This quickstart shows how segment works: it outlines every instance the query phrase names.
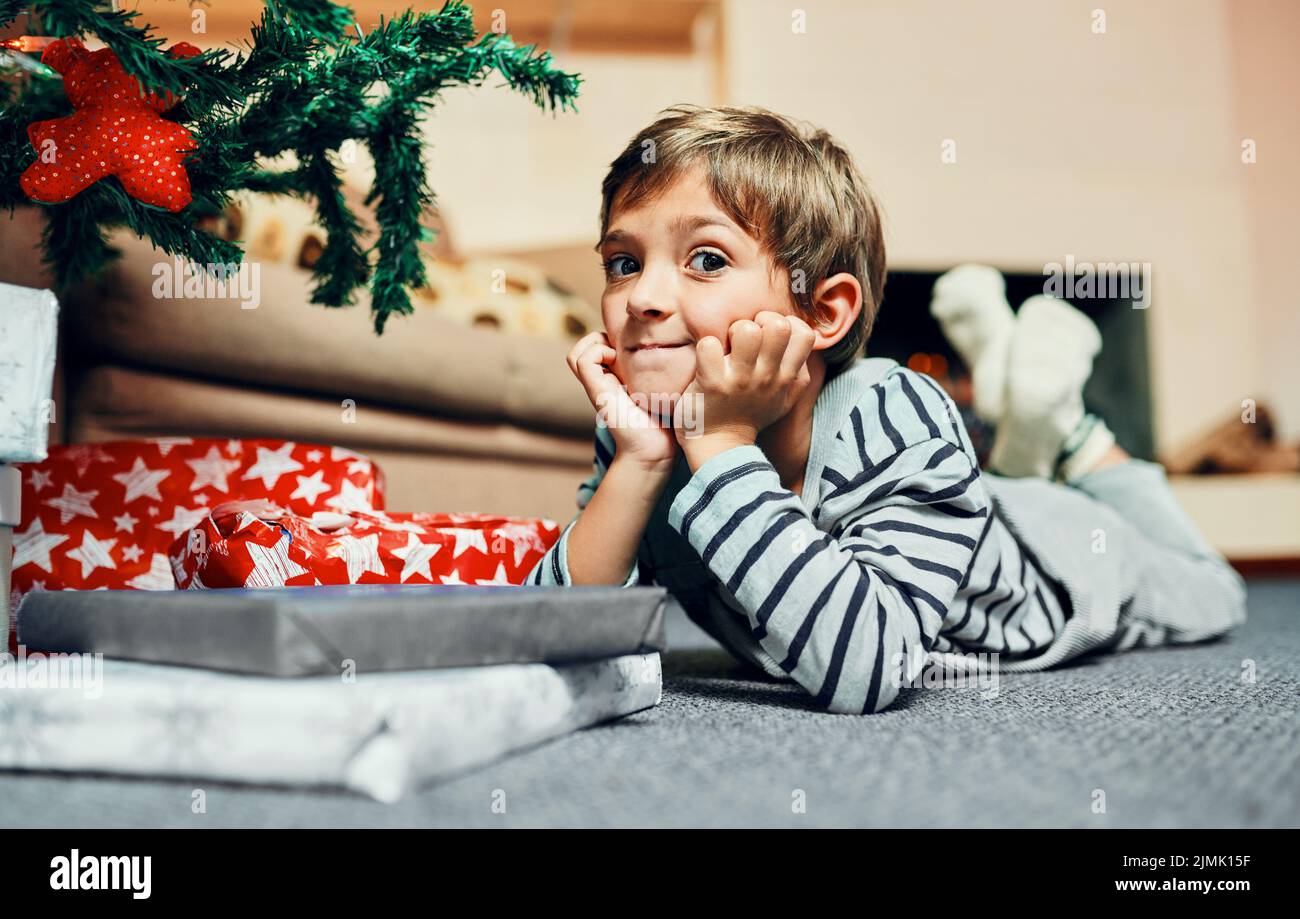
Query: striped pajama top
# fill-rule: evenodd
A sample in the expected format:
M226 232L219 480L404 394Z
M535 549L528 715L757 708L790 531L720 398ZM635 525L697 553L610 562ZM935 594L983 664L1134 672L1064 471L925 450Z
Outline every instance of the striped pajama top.
M988 652L1012 658L1036 654L1059 635L1070 613L1069 597L998 517L956 407L933 380L883 358L862 359L827 382L815 406L809 467L800 496L782 486L777 471L755 444L718 453L691 474L683 457L643 535L641 549L623 585L660 583L676 595L690 616L737 656L777 678L794 680L831 712L880 712L894 701L901 685L912 685L930 652ZM529 575L528 584L570 585L566 546L572 521ZM578 513L586 506L614 457L615 443L607 427L597 422L593 473L577 490Z

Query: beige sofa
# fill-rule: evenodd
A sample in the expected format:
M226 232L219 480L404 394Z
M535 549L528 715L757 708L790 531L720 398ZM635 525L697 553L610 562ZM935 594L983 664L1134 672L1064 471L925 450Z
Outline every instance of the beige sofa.
M95 281L64 294L56 403L61 408L51 442L76 442L150 436L272 437L342 445L371 455L385 471L389 509L409 511L471 511L548 517L563 522L573 517L578 484L591 471L593 410L563 362L570 340L510 333L448 321L413 297L415 314L390 320L382 337L374 334L365 294L353 308L332 309L310 304L309 272L285 264L261 263L261 299L256 309L243 309L235 299L161 299L154 296L154 265L171 260L140 239L122 235L113 240L124 256ZM36 264L37 216L21 210L3 232L0 277L38 287L50 282ZM589 266L591 258L567 260Z

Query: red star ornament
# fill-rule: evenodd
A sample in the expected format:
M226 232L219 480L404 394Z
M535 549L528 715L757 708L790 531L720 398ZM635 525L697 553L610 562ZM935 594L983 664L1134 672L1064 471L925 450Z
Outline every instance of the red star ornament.
M126 73L115 54L108 48L89 53L76 37L53 41L42 54L42 62L63 75L65 93L75 112L68 116L29 124L28 136L39 157L20 177L21 188L32 200L52 204L65 202L105 176L116 175L129 195L145 203L176 212L186 207L192 198L188 175L183 166L184 155L197 148L192 136L184 126L160 117L180 100L170 93L142 95L138 80ZM197 47L181 41L166 52L172 57L191 57L200 53Z

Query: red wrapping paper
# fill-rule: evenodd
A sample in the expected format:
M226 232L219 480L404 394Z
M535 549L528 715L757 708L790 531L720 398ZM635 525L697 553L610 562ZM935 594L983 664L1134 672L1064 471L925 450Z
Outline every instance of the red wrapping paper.
M346 514L320 511L306 518L264 502L236 502L216 507L210 516L172 543L169 552L177 586L185 589L372 584L414 584L519 585L559 537L560 527L550 519L471 514L353 512Z
M266 439L195 439L182 437L52 446L46 461L16 464L22 476L22 517L16 533L10 610L32 589L172 589L176 586L168 556L169 546L205 519L213 506L233 500L268 499L295 513L309 514L319 510L383 510L382 471L364 456L343 448Z

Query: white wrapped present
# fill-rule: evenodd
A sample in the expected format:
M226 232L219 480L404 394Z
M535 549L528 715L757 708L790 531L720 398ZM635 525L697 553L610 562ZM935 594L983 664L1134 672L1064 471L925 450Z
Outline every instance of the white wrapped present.
M47 456L48 434L52 405L51 400L57 341L58 303L52 292L0 283L0 462L23 462L44 460Z
M637 654L569 665L515 664L410 671L288 678L263 677L79 655L21 655L0 654L0 769L124 774L262 784L344 787L391 803L420 785L484 764L504 754L609 719L655 706L662 689L659 653Z

